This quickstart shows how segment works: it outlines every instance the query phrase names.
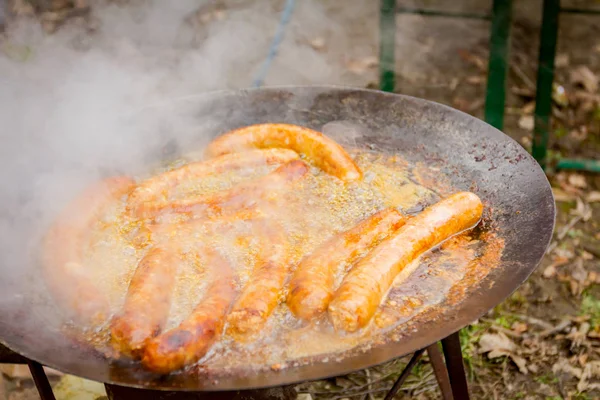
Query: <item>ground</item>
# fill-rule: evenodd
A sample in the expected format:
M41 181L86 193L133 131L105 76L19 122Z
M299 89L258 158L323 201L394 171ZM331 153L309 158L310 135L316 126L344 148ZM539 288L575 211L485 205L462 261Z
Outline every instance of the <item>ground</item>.
M265 56L283 1L228 1L208 2L180 1L176 7L168 2L120 1L94 3L90 15L70 11L69 2L55 1L64 10L33 14L26 1L12 1L13 12L0 43L0 99L3 105L0 115L12 127L31 126L9 114L16 109L26 114L42 106L60 114L68 106L71 113L85 111L88 118L101 118L110 107L143 107L162 100L215 88L249 86ZM600 175L552 170L553 163L562 157L598 157L600 145L600 16L569 15L561 17L554 110L554 121L548 175L555 190L558 209L557 226L552 244L540 267L523 286L501 305L460 333L473 399L600 399L600 216ZM377 1L299 1L278 55L267 75L266 84L332 83L364 87L377 85ZM445 103L481 118L485 91L488 30L486 22L402 15L397 17L397 91ZM530 144L541 0L515 1L505 132L529 149ZM303 399L380 398L408 360L398 361L349 376L298 386ZM397 398L441 398L426 356L403 387ZM26 375L5 368L3 384L9 398L34 398L32 384ZM487 11L489 0L463 0L452 2L452 9ZM85 95L106 87L111 96L99 98L97 107L85 109ZM600 9L597 0L562 1L566 5ZM61 398L73 398L65 392L82 383L63 376ZM49 134L66 127L64 120L55 118L40 129L50 129ZM438 8L450 2L414 0L410 4ZM102 389L91 385L86 398L95 398ZM38 95L41 87L55 96ZM68 129L81 129L72 120ZM56 105L55 98L71 101ZM86 392L80 388L74 391L83 396Z

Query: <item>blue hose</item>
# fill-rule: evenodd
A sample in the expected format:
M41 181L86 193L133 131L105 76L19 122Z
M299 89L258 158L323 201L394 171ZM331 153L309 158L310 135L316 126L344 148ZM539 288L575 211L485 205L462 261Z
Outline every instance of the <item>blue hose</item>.
M286 0L285 7L281 15L280 21L275 35L270 46L268 54L253 82L253 87L258 87L262 86L267 75L271 64L277 54L278 48L284 36L286 27L291 18L295 4L295 0Z

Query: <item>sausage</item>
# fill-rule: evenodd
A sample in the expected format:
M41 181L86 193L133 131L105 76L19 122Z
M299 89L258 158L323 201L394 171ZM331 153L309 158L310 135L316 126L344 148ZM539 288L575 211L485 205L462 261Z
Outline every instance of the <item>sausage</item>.
M329 305L328 310L329 316L336 330L351 332L363 327L369 322L394 279L407 265L421 254L451 237L477 224L481 217L483 206L478 196L468 192L461 192L453 195L428 208L424 211L411 219L395 233L377 246L363 259L356 264L346 276Z
M241 128L224 134L218 137L209 144L206 151L207 156L212 157L244 150L250 148L269 148L273 147L288 148L304 155L317 166L327 173L347 182L361 179L362 173L358 166L340 145L328 137L319 132L306 128L289 124L260 124Z
M290 282L287 303L291 311L298 317L305 320L311 319L326 311L334 292L334 277L335 273L341 265L351 265L367 250L371 248L403 225L406 221L402 214L395 209L389 208L376 213L345 232L339 233L321 245L310 255L304 258L298 266Z
M158 335L164 327L168 318L176 275L182 259L177 248L166 245L165 248L156 247L151 249L145 257L141 259L129 285L126 296L124 305L120 313L113 318L110 325L111 341L114 347L122 353L131 357L138 358L149 340Z
M262 241L259 251L259 258L251 277L233 306L228 318L228 332L238 340L245 341L252 339L262 328L280 301L289 269L290 257L289 244L279 226L275 225L268 226L268 222L264 221L255 222L257 235Z
M151 203L146 207L155 208L165 207L174 188L183 182L189 180L197 180L207 176L244 168L249 168L280 163L285 163L299 158L298 154L291 150L274 148L272 149L256 149L241 153L229 154L205 161L192 163L165 173L147 179L138 186L129 197L127 207L129 212L135 215L142 213L146 203ZM141 212L136 210L142 208Z
M138 216L147 218L154 217L163 213L192 213L196 218L207 217L219 217L227 213L233 213L251 209L256 206L257 201L262 200L267 201L269 197L274 197L279 192L287 188L289 183L293 182L305 176L309 169L305 163L298 159L282 165L267 175L237 185L229 189L209 195L202 195L166 203L145 203L143 207L138 208Z
M94 285L83 263L83 251L89 240L89 234L94 224L108 205L132 190L135 184L133 180L127 177L113 177L101 181L89 187L79 196L67 205L50 228L43 241L41 260L46 282L54 298L68 315L85 324L102 322L108 316L109 306L107 297Z
M205 355L215 341L221 334L227 313L235 296L233 272L228 262L215 251L206 249L199 256L204 262L205 267L209 269L214 280L210 285L203 299L192 312L179 326L160 335L150 340L144 350L141 361L143 366L151 371L159 373L168 373L182 368L196 362Z

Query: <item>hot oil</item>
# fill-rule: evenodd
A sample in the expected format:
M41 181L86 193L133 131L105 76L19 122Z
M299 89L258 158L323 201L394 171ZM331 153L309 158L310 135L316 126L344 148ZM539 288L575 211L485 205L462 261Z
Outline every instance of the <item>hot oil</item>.
M418 171L401 159L376 153L357 151L352 154L364 173L363 182L345 184L313 167L306 177L294 183L291 190L271 190L265 199L257 199L255 204L261 211L258 215L240 218L233 216L207 221L189 221L155 226L148 222L131 221L125 215L122 203L107 213L106 220L96 227L91 245L87 252L87 264L103 290L110 294L111 308L115 314L120 309L130 280L137 264L150 248L171 241L179 242L187 258L177 275L167 329L176 328L202 299L208 285L214 278L203 265L197 249L207 245L214 248L229 261L235 273L236 288L239 292L249 282L263 252L267 251L274 244L257 235L255 221L277 221L273 228L284 235L290 258L290 271L294 270L302 258L335 234L347 230L374 213L388 207L395 207L409 216L440 200L436 191L416 183L425 181L437 190L433 177L445 178L436 171L423 171L427 167L420 166ZM413 272L408 276L399 276L370 324L356 334L346 335L335 332L325 316L308 324L299 321L290 312L285 304L286 289L282 291L280 304L268 320L257 338L242 344L226 332L201 362L203 368L218 372L237 367L261 367L293 365L297 359L331 353L339 353L369 342L375 334L399 328L424 311L444 301L462 281L473 283L472 269L483 275L499 260L501 249L488 257L486 263L477 263L491 242L463 234L445 242L438 248L423 255L405 270ZM179 186L173 198L205 195L233 187L238 183L267 174L275 169L275 165L188 182ZM105 325L89 341L96 343L107 343L108 335ZM343 266L334 279L338 286L349 266ZM139 232L146 232L146 240L139 240Z

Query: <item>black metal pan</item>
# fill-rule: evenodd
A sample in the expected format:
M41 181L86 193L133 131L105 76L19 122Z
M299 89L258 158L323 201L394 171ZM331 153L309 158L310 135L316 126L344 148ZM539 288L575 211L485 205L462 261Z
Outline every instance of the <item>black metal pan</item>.
M550 241L554 225L555 209L551 188L542 170L522 147L504 134L476 118L439 104L415 98L375 91L328 87L286 87L219 92L166 102L119 116L119 136L107 143L101 140L102 131L82 132L80 137L41 138L32 133L16 133L3 139L8 143L0 162L4 186L1 195L0 257L3 276L0 288L0 342L18 353L60 370L98 381L127 386L171 390L229 390L275 386L339 375L370 366L413 352L443 338L475 320L511 294L536 268ZM409 330L398 327L401 340L392 341L390 332L367 351L350 351L340 357L322 357L309 364L288 367L282 370L236 371L212 379L201 374L186 372L159 377L144 373L137 364L117 364L64 337L60 327L63 322L49 299L35 260L36 241L57 208L76 192L79 183L103 174L131 172L160 159L201 147L212 137L237 127L266 122L282 122L303 125L319 130L326 124L337 121L359 127L360 134L352 137L352 144L398 154L410 161L436 163L451 176L453 187L475 191L491 207L491 216L506 244L500 266L469 289L465 300L456 304L441 304L435 318L425 319ZM151 124L147 120L161 113L170 117ZM59 150L70 146L78 149L68 156ZM69 182L57 190L53 190L59 182ZM184 126L176 121L192 123Z

